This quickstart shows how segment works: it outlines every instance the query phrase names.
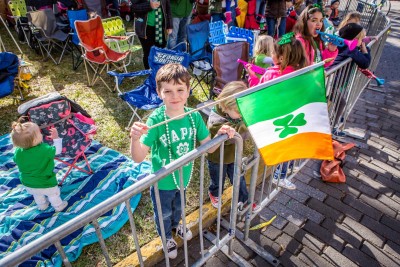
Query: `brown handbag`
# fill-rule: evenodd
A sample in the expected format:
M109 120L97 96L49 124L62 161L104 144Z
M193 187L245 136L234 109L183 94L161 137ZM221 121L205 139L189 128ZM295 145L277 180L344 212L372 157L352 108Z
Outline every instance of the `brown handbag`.
M321 176L323 181L327 182L338 183L346 183L346 177L342 169L342 167L345 157L345 151L346 151L354 147L355 145L354 143L342 144L334 140L333 139L334 159L333 161L325 160L323 161L320 170Z

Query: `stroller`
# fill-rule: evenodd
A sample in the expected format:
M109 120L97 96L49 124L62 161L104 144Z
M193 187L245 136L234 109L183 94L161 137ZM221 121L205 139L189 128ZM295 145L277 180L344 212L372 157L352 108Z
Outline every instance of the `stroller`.
M18 74L19 63L19 59L18 58L15 54L7 52L2 52L4 53L0 53L0 98L10 95L13 92L15 85L14 81ZM22 92L20 88L18 87L20 91L21 97L22 99Z
M51 93L46 95L29 101L19 106L18 111L21 115L28 118L28 121L38 124L44 137L43 142L52 143L52 140L48 137L50 134L49 130L54 127L58 130L59 135L62 139L62 153L55 159L69 166L59 185L61 185L73 168L77 169L88 174L92 173L89 163L85 155L86 148L89 147L92 141L92 137L96 132L96 127L94 122L89 115L81 106L58 93ZM78 166L79 157L83 157L88 171Z

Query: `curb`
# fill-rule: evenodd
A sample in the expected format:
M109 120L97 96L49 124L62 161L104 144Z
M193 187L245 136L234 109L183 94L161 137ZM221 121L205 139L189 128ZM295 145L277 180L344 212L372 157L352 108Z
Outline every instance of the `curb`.
M146 266L153 266L164 259L164 251L163 253L161 238L157 237L142 247L141 251L145 267ZM202 221L204 229L212 225L217 217L217 210L209 202L203 205L203 217ZM186 216L187 220L187 225L193 233L193 237L198 236L199 232L198 228L199 222L199 209ZM133 267L140 266L140 263L136 251L115 265L117 267ZM221 207L221 213L223 214L229 211L231 201L230 197L232 194L233 188L231 185L229 188L225 189L222 198L223 203ZM179 238L174 238L178 245L178 247L183 247L183 241Z

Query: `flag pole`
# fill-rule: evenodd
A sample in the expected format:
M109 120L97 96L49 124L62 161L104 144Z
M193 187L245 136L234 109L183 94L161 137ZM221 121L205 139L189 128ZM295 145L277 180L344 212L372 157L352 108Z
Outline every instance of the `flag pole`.
M223 101L233 98L241 97L252 93L265 88L281 82L288 79L301 75L324 65L326 61L321 61L321 62L305 67L301 69L274 79L258 85L247 89L243 91L239 92L213 102L206 104L205 105L182 114L171 118L151 126L146 129L149 130L160 126L168 123L175 120L185 117L185 116L205 108L213 106Z

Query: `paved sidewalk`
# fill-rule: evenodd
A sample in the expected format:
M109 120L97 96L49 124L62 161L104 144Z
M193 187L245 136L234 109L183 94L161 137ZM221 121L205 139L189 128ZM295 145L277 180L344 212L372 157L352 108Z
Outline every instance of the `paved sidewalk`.
M386 79L385 88L379 88L372 86L365 90L355 107L349 120L348 126L367 130L366 140L347 139L360 145L348 151L344 168L347 178L346 184L328 184L313 176L313 170L317 170L317 162L311 161L294 180L298 189L294 191L282 190L274 201L259 214L259 220L255 219L252 224L268 220L276 214L280 215L265 232L251 231L250 237L266 250L278 258L283 266L400 266L400 109L400 80L399 76L400 62L400 1L392 2L391 16L393 27L384 49L377 72L378 77ZM254 266L270 266L266 261L236 240L233 250ZM207 262L206 266L236 266L223 253L219 253ZM189 244L189 253L192 259L198 257L199 243L197 239ZM172 266L184 266L183 249L178 252L182 256L170 262ZM163 261L159 266L165 266Z
M297 191L283 190L269 206L259 214L262 219L267 220L276 214L280 215L270 228L260 236L259 232L252 233L252 238L280 259L282 266L400 266L400 117L400 80L399 76L400 62L400 2L392 2L392 30L385 46L377 72L378 77L386 79L385 88L370 87L362 94L353 111L347 126L365 129L367 133L366 140L355 140L361 146L348 151L344 168L347 178L346 184L328 184L313 176L313 170L317 168L316 162L309 163L296 178ZM258 256L247 258L254 266L270 266Z

